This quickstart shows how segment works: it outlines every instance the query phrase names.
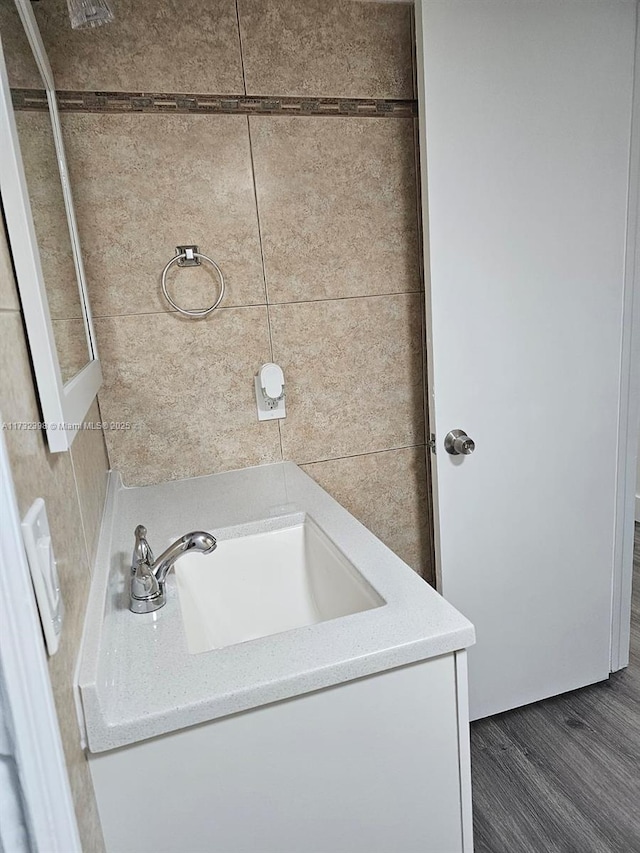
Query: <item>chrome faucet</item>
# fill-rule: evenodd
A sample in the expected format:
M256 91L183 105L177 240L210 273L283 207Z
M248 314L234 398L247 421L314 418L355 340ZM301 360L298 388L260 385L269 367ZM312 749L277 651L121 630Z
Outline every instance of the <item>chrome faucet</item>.
M190 551L197 551L203 554L209 554L215 550L217 543L214 536L201 530L186 534L171 545L156 560L146 538L147 531L144 526L138 525L135 530L135 542L132 559L130 583L130 598L129 609L135 613L148 613L160 609L166 602L166 576L179 557Z

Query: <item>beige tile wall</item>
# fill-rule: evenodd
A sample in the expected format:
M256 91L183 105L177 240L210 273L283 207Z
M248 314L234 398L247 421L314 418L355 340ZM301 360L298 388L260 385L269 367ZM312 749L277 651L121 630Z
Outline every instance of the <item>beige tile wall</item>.
M105 380L99 399L104 419L131 422L131 430L107 433L108 456L128 484L143 484L283 459L297 460L418 571L430 577L422 357L422 314L413 121L400 118L316 117L64 113L64 133ZM64 25L65 0L51 0L37 11L60 88L207 93L243 92L251 94L397 98L412 97L411 11L409 5L361 3L350 0L239 0L237 20L235 0L189 0L188 11L205 21L205 38L193 40L189 16L177 15L170 34L156 2L114 3L119 28L104 27L88 35L74 34ZM219 262L229 283L224 307L203 321L187 321L169 309L160 292L160 272L178 244L194 242ZM288 417L283 422L257 422L252 377L262 362L273 359L282 365L286 376ZM188 308L203 307L215 291L215 281L203 270L183 270L171 277L171 293ZM217 12L225 43L218 49L207 40L207 27ZM182 68L183 45L189 43L189 59Z
M350 0L238 0L246 88L248 94L266 94L377 98L412 98L411 6L407 4L378 4L374 7Z
M395 295L274 305L270 311L274 358L283 368L287 382L288 416L280 423L284 457L300 462L308 462L424 443L421 355L421 294Z
M398 555L427 578L430 572L430 536L426 510L427 496L426 447L409 447L304 465L303 469L328 491L367 527L375 530L380 539L389 544Z
M2 39L2 46L10 87L25 88L44 89L44 85L24 29L21 23L15 3L4 0L0 4L0 31Z
M78 220L84 227L83 255L94 317L163 312L168 307L160 291L159 273L180 244L195 244L212 255L224 270L227 290L224 305L254 305L266 303L246 116L65 114L63 118L66 146ZM204 307L217 283L207 268L170 273L171 292L178 302L189 307Z
M115 21L97 30L74 30L70 28L66 0L49 0L33 5L58 88L70 90L164 92L214 92L224 94L242 94L244 90L235 0L109 0L115 12Z
M194 321L169 312L101 318L95 321L99 351L103 365L104 385L99 394L104 420L129 422L132 428L124 431L109 431L106 435L112 467L121 472L128 484L143 484L277 461L281 458L278 425L273 421L258 423L255 412L255 398L252 378L259 365L270 360L269 332L266 306L220 309L202 320Z
M97 30L70 30L66 0L49 0L34 7L58 88L66 90L288 95L377 98L411 98L413 89L411 30L411 3L361 3L354 0L232 0L110 0L116 16L114 22Z
M250 124L266 281L270 302L289 302L394 293L420 290L413 119L282 117L250 117Z
M49 454L43 433L33 430L6 430L5 434L20 512L23 516L37 496L45 499L58 566L65 609L65 619L59 651L49 661L50 674L83 847L86 853L100 853L104 848L87 762L81 749L72 691L72 679L80 641L92 565L106 489L107 458L102 430L84 430L76 437L70 453ZM0 228L0 372L3 378L0 388L0 414L4 422L41 420L33 382L29 355L4 230ZM87 421L100 421L98 406L94 403L87 416Z

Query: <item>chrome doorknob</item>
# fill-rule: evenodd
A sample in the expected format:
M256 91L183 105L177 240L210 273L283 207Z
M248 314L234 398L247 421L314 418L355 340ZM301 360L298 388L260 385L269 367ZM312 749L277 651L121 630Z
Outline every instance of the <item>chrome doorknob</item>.
M449 454L456 455L469 455L475 450L475 442L462 430L456 429L449 432L444 439L444 445L445 449Z

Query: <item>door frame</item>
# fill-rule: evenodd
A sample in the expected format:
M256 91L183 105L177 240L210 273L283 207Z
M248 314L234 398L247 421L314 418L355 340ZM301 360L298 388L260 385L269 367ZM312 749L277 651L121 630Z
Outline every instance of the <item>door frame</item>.
M82 853L72 797L37 608L22 538L19 513L4 433L0 430L0 586L0 663L3 671L5 696L23 801L26 808L29 832L34 851L45 853Z
M635 514L636 464L640 423L640 239L638 232L640 225L640 3L636 3L636 39L630 149L629 186L627 214L627 225L620 381L615 545L613 559L611 651L610 670L616 671L629 665L629 655Z

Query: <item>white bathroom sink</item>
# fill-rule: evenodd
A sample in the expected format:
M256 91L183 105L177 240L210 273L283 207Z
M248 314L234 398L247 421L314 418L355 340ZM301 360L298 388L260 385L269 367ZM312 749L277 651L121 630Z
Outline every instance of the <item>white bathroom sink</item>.
M209 555L194 553L184 555L175 566L180 605L189 653L196 654L318 623L381 606L386 603L312 519L306 515L302 521L280 529L220 540L216 550Z

